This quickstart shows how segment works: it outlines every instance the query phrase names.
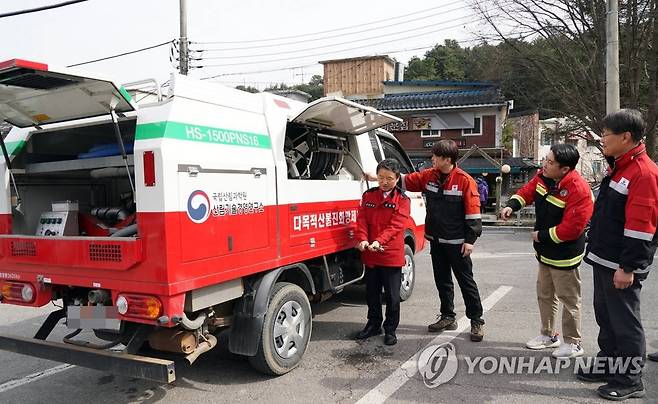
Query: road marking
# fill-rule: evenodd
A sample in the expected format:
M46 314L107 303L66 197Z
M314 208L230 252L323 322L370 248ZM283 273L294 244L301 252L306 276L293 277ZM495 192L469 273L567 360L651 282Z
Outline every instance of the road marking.
M12 380L4 383L0 385L0 393L3 393L7 391L38 380L47 377L51 376L69 369L75 367L74 365L64 364L39 372L28 375L20 379Z
M417 352L385 379L358 401L357 404L366 404L382 403L392 395L418 372L417 365L417 357L427 346L448 342L456 337L470 326L470 321L465 315L458 320L458 327L456 330L443 332L431 341ZM496 290L482 302L483 310L484 314L488 311L513 288L510 286L501 286Z

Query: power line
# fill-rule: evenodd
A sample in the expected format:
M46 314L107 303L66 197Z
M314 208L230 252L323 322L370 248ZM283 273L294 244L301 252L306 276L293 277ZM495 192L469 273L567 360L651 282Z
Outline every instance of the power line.
M204 60L240 59L258 57L269 56L302 52L306 51L323 49L357 42L361 42L373 39L383 38L385 36L397 35L421 30L432 27L436 27L446 23L473 17L473 15L468 15L453 20L430 24L414 28L367 37L343 42L335 43L328 45L318 46L287 51L282 51L263 54L242 55L234 56L219 56L203 57ZM435 33L436 31L430 31Z
M199 67L217 67L236 66L258 64L299 59L303 59L309 57L314 57L333 54L340 52L350 51L393 42L410 39L443 31L448 29L455 28L464 24L460 23L453 26L446 27L442 29L427 32L420 34L412 35L371 44L337 50L330 52L324 52L311 54L295 57L290 57L249 62L232 63L217 65L208 65L196 66ZM477 19L469 22L476 22L481 19Z
M88 0L75 0L71 1L68 1L47 6L45 6L29 9L22 10L11 12L0 14L0 18L10 17L13 16L31 13L52 9L66 6L87 1Z
M287 70L290 70L299 68L304 67L304 68L317 66L317 63L311 63L309 64L301 65L278 68L241 72L229 73L222 73L211 76L205 77L200 78L200 80L208 80L220 77L234 76L265 73ZM401 49L385 51L379 52L382 54L391 54L431 48L435 47L438 43L435 43L431 45L422 46L418 47ZM466 43L479 41L479 39L471 39L469 40L465 40L455 41L458 43ZM348 71L353 69L358 66L354 66L345 70Z
M441 15L466 8L468 8L463 6L452 9L439 12L418 18L408 20L400 21L380 27L362 29L362 30L352 32L333 35L310 39L286 42L275 44L262 45L233 47L234 48L214 48L198 50L204 52L220 52L236 50L241 50L276 47L288 45L295 45L303 43L314 42L341 37L349 36L365 32L370 32L378 30L385 29L395 26L427 19L439 15ZM440 22L436 24L442 24Z
M110 59L140 52L152 49L169 44L173 43L173 39L165 42L147 47L110 56L97 59L78 63L66 66L67 67L73 67L93 63Z
M332 32L334 32L362 26L371 25L382 22L388 21L413 15L420 14L425 12L443 8L454 4L463 3L463 0L457 0L443 5L422 10L407 14L395 16L380 20L373 21L369 23L360 24L339 28L316 32L309 34L295 35L273 38L253 40L237 41L217 41L195 42L191 42L198 44L237 44L261 42L273 41L285 39L297 38L305 36L310 36Z

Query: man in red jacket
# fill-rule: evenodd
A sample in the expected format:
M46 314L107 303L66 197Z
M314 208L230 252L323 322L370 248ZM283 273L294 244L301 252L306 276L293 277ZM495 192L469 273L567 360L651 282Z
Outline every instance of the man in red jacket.
M395 159L385 159L377 165L377 179L379 186L368 190L364 193L357 218L356 238L358 242L356 247L362 252L362 260L366 268L365 276L368 310L368 321L364 329L355 336L358 340L381 334L382 321L381 294L382 287L384 288L386 304L386 318L383 324L385 334L384 341L386 345L394 345L398 342L395 332L399 323L400 311L400 299L401 267L405 264L404 249L404 229L410 219L410 200L397 185L400 178L400 165Z
M658 243L656 230L658 225L658 166L648 157L642 140L646 126L640 112L632 109L623 109L604 117L602 139L603 152L611 166L611 172L603 179L595 205L590 229L585 261L593 266L594 294L594 311L599 328L598 343L600 350L595 359L597 363L587 370L579 370L578 379L594 382L608 382L598 388L597 393L604 398L617 401L645 395L642 379L642 368L644 364L646 344L640 313L640 293L643 281L648 275Z
M500 214L505 220L511 216L512 212L535 203L536 221L532 236L536 255L539 265L537 280L537 294L541 323L540 335L527 342L526 347L530 349L559 348L553 351L552 356L560 358L568 358L580 356L584 353L581 343L580 321L581 317L581 281L579 269L585 247L584 229L592 214L593 205L591 188L575 169L579 159L579 153L574 146L567 144L554 144L544 161L543 169L514 195ZM563 303L562 322L562 331L564 341L561 345L555 329L559 302Z
M415 192L424 192L427 203L427 212L425 228L425 237L430 241L433 272L440 299L440 319L427 327L429 332L440 332L446 330L455 330L457 326L454 309L454 286L452 276L453 272L460 288L466 307L466 315L471 321L471 340L477 342L482 341L484 333L482 316L483 311L477 285L474 279L470 255L474 248L475 241L481 234L482 229L480 209L480 201L476 183L472 177L456 166L459 149L453 140L441 140L432 146L432 158L433 168L403 176L403 189Z

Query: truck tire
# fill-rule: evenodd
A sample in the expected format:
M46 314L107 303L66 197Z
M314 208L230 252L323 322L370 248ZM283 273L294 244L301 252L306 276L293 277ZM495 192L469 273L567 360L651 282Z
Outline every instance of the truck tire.
M283 375L296 367L301 361L311 336L311 309L307 294L298 286L292 283L282 282L274 285L266 313L258 349L256 355L248 358L251 366L262 373L273 375Z
M405 264L402 268L401 284L400 289L400 300L404 301L410 298L412 294L415 283L415 267L414 254L412 249L409 245L405 244L404 254L405 258Z

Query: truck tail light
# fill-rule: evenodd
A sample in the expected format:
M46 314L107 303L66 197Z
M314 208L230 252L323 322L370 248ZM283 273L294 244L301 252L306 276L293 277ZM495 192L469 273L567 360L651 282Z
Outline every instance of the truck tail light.
M154 186L156 182L155 175L155 159L153 151L144 151L143 155L144 175L144 183L146 187L150 187Z
M3 282L1 289L1 293L3 300L11 301L15 301L25 303L32 303L35 298L35 289L31 284L22 282Z
M157 297L144 295L128 294L120 294L116 300L117 312L123 316L146 319L155 320L162 314L162 303Z

